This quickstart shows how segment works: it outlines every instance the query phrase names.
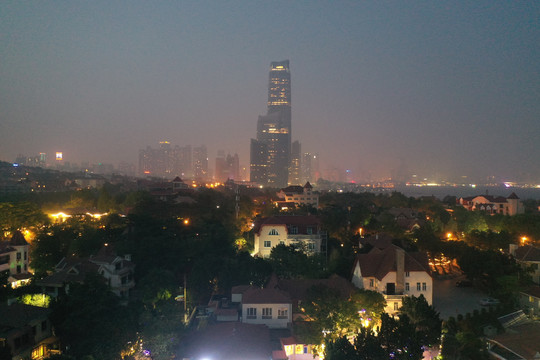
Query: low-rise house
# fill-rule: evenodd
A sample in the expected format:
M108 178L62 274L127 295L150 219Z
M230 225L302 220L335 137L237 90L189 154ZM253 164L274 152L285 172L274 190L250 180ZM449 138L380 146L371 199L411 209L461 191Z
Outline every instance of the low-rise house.
M524 290L519 292L519 300L520 306L524 311L525 313L534 318L540 318L540 286L536 285L533 285Z
M482 195L467 197L463 197L458 200L458 204L462 205L466 209L470 211L481 211L492 215L497 214L510 215L510 216L523 213L524 209L523 205L518 196L514 193L506 198L502 196Z
M352 282L357 288L376 291L382 294L387 302L386 312L390 314L395 314L402 305L402 299L406 296L418 296L423 295L431 306L433 297L433 280L429 268L427 258L424 254L418 253L408 253L398 246L391 245L383 249L375 247L365 254L359 254L356 259L353 268Z
M261 257L269 257L272 249L279 244L290 245L303 245L308 252L315 253L321 252L321 248L326 238L326 234L321 228L321 221L319 217L309 215L307 216L276 216L262 219L256 223L254 230L255 234L254 249L254 255Z
M319 356L314 354L315 350L313 345L309 344L305 344L303 341L299 341L296 337L293 336L285 338L281 338L280 341L282 347L282 351L285 355L284 359L293 360L318 360ZM276 360L275 358L272 359Z
M64 258L56 265L54 273L36 283L42 287L43 292L56 298L60 293L69 292L69 284L74 283L83 283L88 273L98 273L104 277L113 292L117 295L123 298L128 298L135 285L133 274L134 274L134 266L129 255L123 257L116 255L111 247L105 245L98 253L98 254L87 259L82 259L74 257Z
M241 305L242 313L242 322L250 324L262 324L272 328L288 328L292 323L292 302L289 294L279 289L263 288L248 288L242 295L242 301Z
M505 331L502 333L487 337L488 351L490 359L505 360L533 360L540 359L540 342L537 340L540 339L540 322L528 319L522 311L514 312L498 319Z
M277 202L278 206L282 203L293 203L298 206L304 205L304 206L308 205L317 208L319 205L319 195L313 192L313 186L308 182L303 186L291 186L281 189L276 195L282 200Z
M532 270L531 275L533 282L540 285L540 248L535 247L531 245L527 245L519 247L515 244L511 244L509 249L511 254L521 266Z
M11 352L12 360L27 359L44 359L52 355L60 353L58 339L53 336L50 322L48 318L51 311L49 309L17 303L9 304L4 304L0 305L0 348L4 346L8 346Z
M9 273L8 280L13 288L21 286L27 283L32 275L29 272L29 245L21 232L17 230L14 232L9 241L0 241L0 272L4 272Z

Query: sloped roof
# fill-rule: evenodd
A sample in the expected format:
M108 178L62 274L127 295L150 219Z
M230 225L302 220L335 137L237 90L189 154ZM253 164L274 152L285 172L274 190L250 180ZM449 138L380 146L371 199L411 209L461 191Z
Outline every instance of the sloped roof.
M68 259L63 258L57 267L57 271L54 273L37 282L40 286L62 286L66 283L83 283L87 274L90 273L98 273L99 266L88 260L73 257Z
M516 192L511 192L513 193L506 198L509 199L519 199L519 197L514 193Z
M25 239L23 234L18 230L14 232L11 238L10 243L11 246L23 246L28 245L28 243Z
M386 233L382 233L374 235L365 238L361 238L359 242L363 245L367 245L368 244L376 248L383 249L392 246L393 236L390 235Z
M289 186L285 188L283 188L279 191L286 193L296 193L300 194L304 192L303 191L304 187L295 185L297 186Z
M535 247L531 245L527 245L517 248L515 251L515 258L519 261L525 261L540 262L540 248Z
M526 359L535 359L536 354L540 352L540 344L538 340L540 337L540 323L536 322L530 322L528 323L510 327L511 331L507 331L490 338L495 341Z
M231 292L233 294L242 294L249 289L255 288L257 288L251 285L239 285L237 286L232 287Z
M256 233L260 234L261 228L266 225L284 225L288 227L291 226L298 226L298 234L306 234L308 226L318 226L322 223L318 216L310 215L294 216L296 215L286 215L284 216L275 216L267 218L264 218L256 222L254 229Z
M242 304L292 304L291 298L289 294L284 291L278 289L260 288L251 288L244 292L242 299Z
M304 188L311 189L314 187L310 184L309 180L304 186Z
M363 278L364 277L374 277L381 281L389 272L397 272L396 259L396 250L404 250L394 245L393 245L384 249L373 248L368 254L359 254L355 262L355 267L359 264ZM421 253L410 253L404 252L404 271L407 272L423 271L430 274L426 255Z
M3 326L15 328L22 328L29 324L31 321L36 320L44 319L50 314L51 310L46 308L39 307L18 303L14 303L10 305L4 304L0 305L0 326Z

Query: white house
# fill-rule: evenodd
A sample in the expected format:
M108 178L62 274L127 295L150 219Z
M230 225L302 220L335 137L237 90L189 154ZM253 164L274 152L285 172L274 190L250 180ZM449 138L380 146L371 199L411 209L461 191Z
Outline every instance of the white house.
M510 253L516 260L519 264L532 270L531 276L534 283L540 285L540 248L535 247L531 245L527 245L519 247L514 244L510 244Z
M524 209L523 205L518 196L514 192L506 198L501 196L496 197L489 195L483 195L461 198L457 202L468 210L471 211L481 211L493 215L493 214L514 215L523 213Z
M9 275L8 280L13 288L26 284L30 279L31 275L29 272L29 245L21 232L16 230L9 241L0 241L0 272L7 272Z
M299 205L310 205L317 208L319 204L319 195L313 192L313 186L308 182L303 186L290 186L286 188L282 188L276 195L282 200L278 202L278 206L280 202L289 203L293 203L298 206Z
M259 288L248 288L242 295L242 322L252 324L263 324L271 328L286 328L290 326L292 322L292 302L290 296L285 292L277 289Z
M402 305L402 299L406 296L418 296L423 295L429 304L432 304L433 294L433 280L430 274L426 256L419 253L407 253L402 249L394 245L391 245L383 249L374 247L368 254L359 254L356 259L353 268L352 283L359 288L369 290L376 291L383 294L387 302L386 312L390 314L395 314Z
M302 244L308 252L315 253L320 252L323 241L326 237L326 233L321 230L321 220L316 216L311 216L277 216L263 219L255 225L255 230L254 255L261 257L269 257L271 252L272 248L280 244L291 245L295 244L297 245Z

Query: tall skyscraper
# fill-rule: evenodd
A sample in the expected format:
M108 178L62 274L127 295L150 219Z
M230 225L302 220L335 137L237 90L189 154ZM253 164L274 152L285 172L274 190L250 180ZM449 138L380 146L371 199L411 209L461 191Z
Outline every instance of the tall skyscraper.
M301 155L302 157L301 149L301 145L299 141L292 142L291 153L290 173L289 176L289 185L301 185L306 183L302 181Z
M289 169L291 158L291 88L289 60L277 62L272 62L270 67L268 92L267 115L259 115L257 126L257 139L251 141L251 181L264 185L276 187L286 187L288 183Z

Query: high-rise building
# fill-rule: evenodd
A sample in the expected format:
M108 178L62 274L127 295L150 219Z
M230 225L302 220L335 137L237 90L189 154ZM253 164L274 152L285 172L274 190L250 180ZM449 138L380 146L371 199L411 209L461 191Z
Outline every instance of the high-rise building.
M290 166L289 181L289 185L300 185L306 182L302 181L301 157L301 145L299 141L293 141L291 148L291 159Z
M270 67L268 92L267 115L259 115L257 126L257 139L251 139L251 162L250 169L255 171L251 175L251 181L264 185L276 187L284 187L288 185L289 169L291 158L291 88L289 60L277 62L272 62Z
M208 174L208 160L207 149L205 145L201 145L200 147L193 147L193 174L196 179L206 181Z

